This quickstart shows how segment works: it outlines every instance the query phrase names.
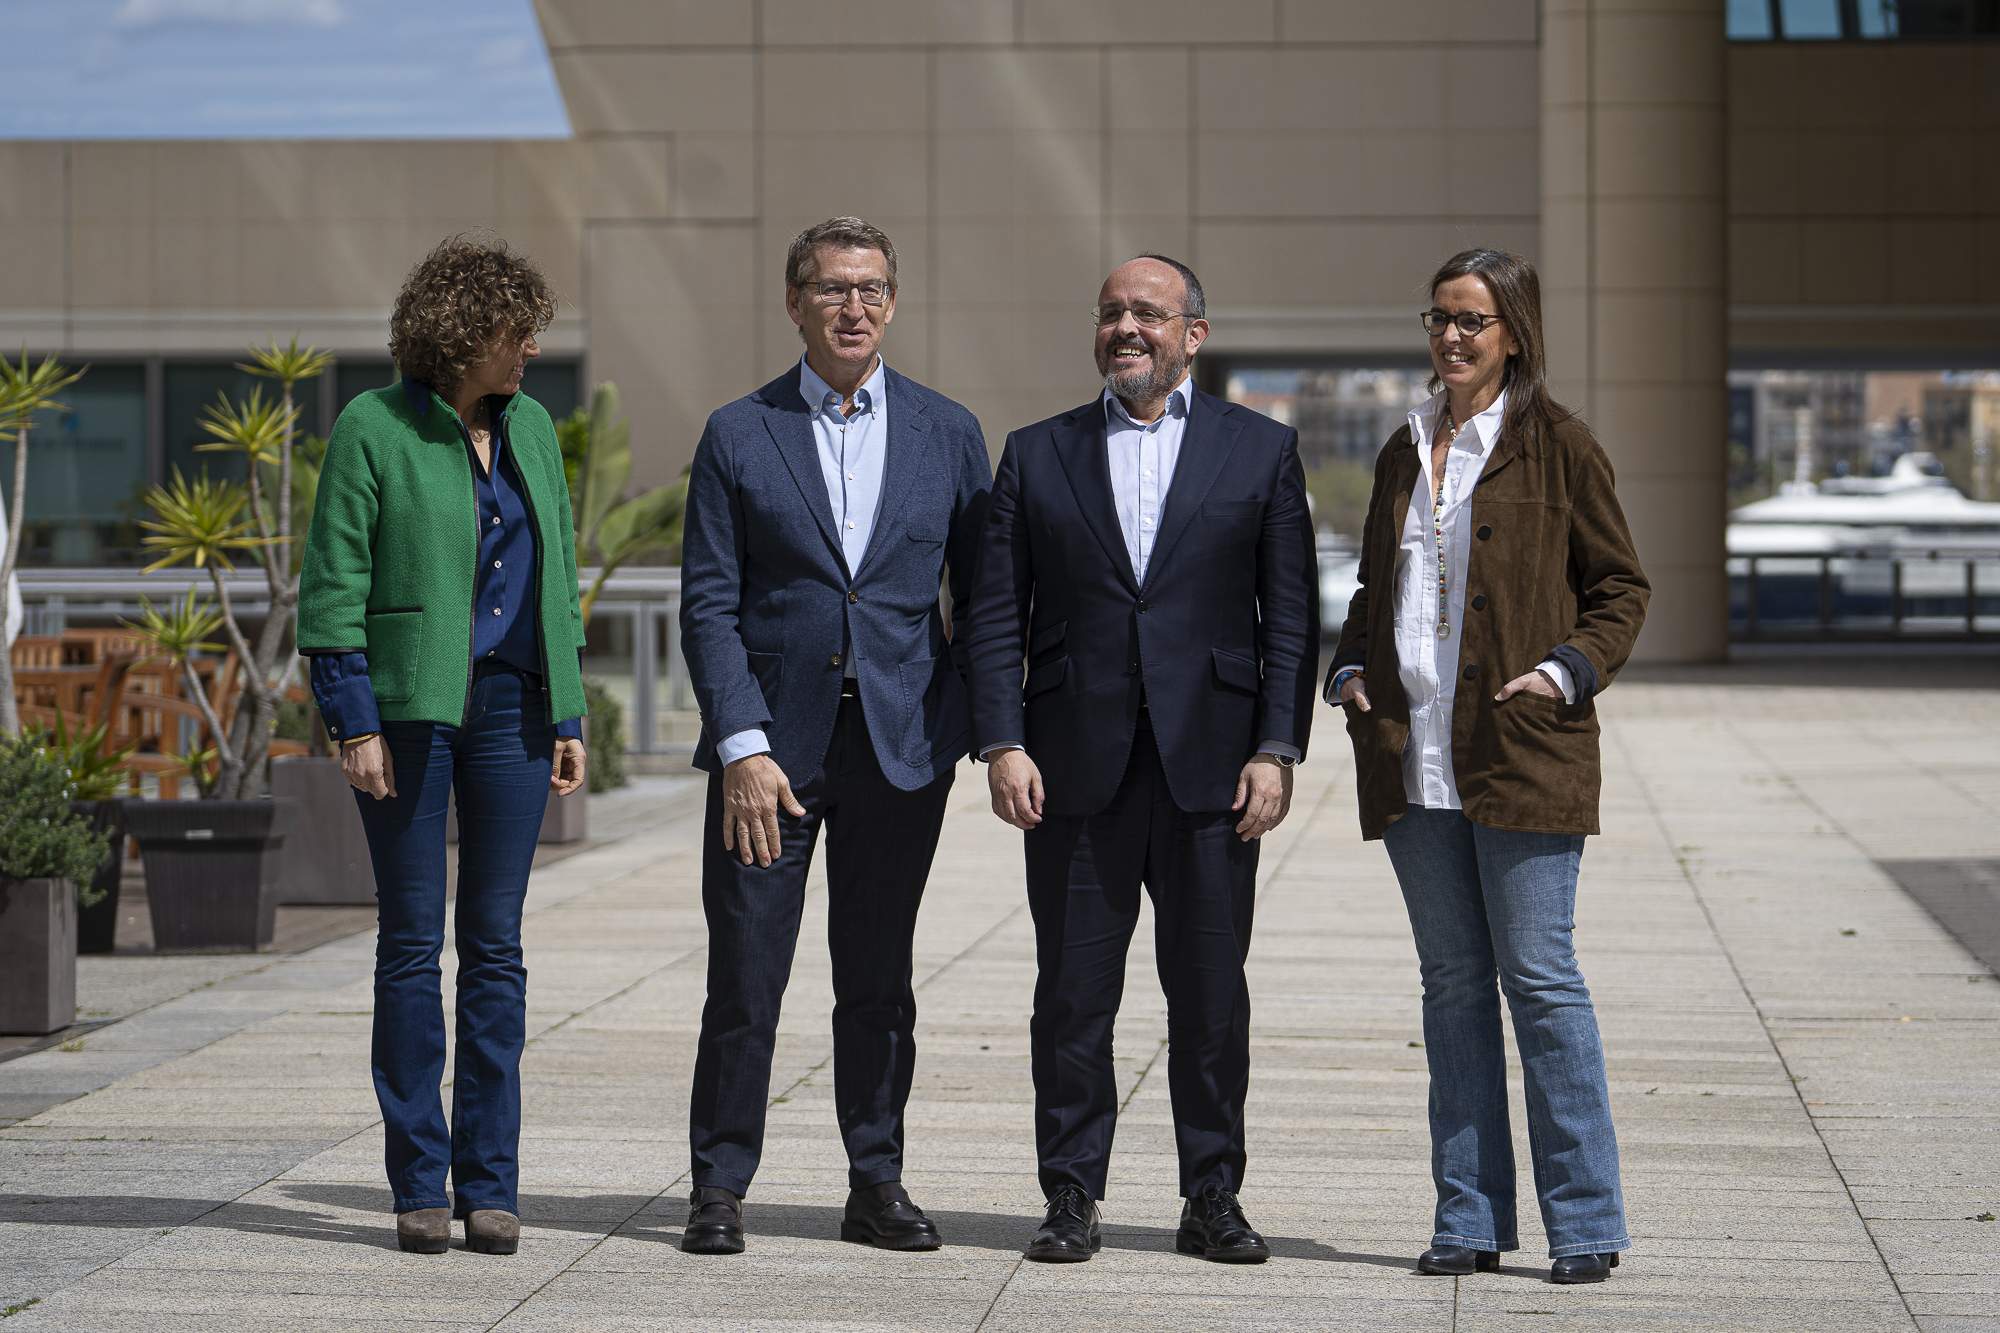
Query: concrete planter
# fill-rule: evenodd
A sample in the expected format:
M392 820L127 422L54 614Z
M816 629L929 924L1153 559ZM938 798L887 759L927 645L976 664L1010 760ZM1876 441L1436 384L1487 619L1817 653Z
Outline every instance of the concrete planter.
M338 757L298 756L277 758L271 762L271 789L274 797L295 803L300 812L284 842L276 884L279 905L372 905L375 900L375 882L364 829L352 789L343 774Z
M72 802L72 809L92 822L93 827L111 835L111 855L97 873L93 887L100 895L95 903L78 907L77 953L82 954L105 954L114 951L126 840L123 799Z
M0 1033L43 1035L69 1026L75 1018L77 926L76 893L70 882L52 879L18 880L0 879Z
M280 857L295 808L291 801L144 800L127 803L127 829L138 840L145 871L156 949L248 952L270 943L273 936Z

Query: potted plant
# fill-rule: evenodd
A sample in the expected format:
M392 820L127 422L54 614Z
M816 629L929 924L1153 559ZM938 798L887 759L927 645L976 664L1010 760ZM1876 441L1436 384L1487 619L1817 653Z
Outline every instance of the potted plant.
M0 738L0 1033L46 1034L71 1025L75 1016L77 900L92 893L91 883L110 850L108 837L71 809L71 772L60 755L44 748L38 736Z
M279 385L278 398L267 400L260 388L240 403L221 395L203 416L204 450L239 453L245 460L244 481L179 474L148 492L145 545L160 554L145 572L185 563L208 573L213 600L201 600L192 589L184 602L164 609L143 601L139 628L180 671L186 696L199 710L215 759L193 766L202 799L188 802L142 801L128 805L127 822L145 860L156 947L249 950L268 943L272 937L281 851L293 804L269 798L268 757L279 707L297 675L295 631L298 585L294 540L299 484L296 385L324 372L332 357L293 342L254 349L239 368ZM269 606L253 646L225 579L239 557L254 558L265 579ZM235 698L210 699L193 665L197 656L223 646L235 656Z
M70 808L108 838L112 852L98 868L90 887L80 894L76 945L78 954L104 954L114 950L126 836L123 795L128 777L123 767L133 747L111 745L104 724L73 738L59 714L54 733L38 739L40 749L63 764L70 775Z

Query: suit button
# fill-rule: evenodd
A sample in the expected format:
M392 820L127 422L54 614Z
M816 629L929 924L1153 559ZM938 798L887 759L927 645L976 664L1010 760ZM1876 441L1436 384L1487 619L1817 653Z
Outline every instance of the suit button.
M1136 607L1137 612L1142 614L1148 611L1148 603L1142 599L1137 602Z
M1475 595L1472 601L1472 607L1476 610L1483 610L1487 604L1487 598L1482 594L1480 595Z
M1490 538L1493 530L1490 525L1482 525L1476 530L1476 536L1481 540L1486 540Z
M834 668L839 668L842 664L842 656L837 653L830 656L830 666Z
M850 591L848 595L848 601L852 604L858 603L860 599L858 592Z
M1475 679L1479 673L1479 668L1477 664L1469 664L1464 668L1463 675L1465 679L1469 681Z

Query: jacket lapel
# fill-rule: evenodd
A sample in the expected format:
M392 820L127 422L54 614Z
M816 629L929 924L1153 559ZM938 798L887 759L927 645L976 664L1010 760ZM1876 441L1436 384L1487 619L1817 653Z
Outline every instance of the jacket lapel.
M1163 508L1159 527L1148 563L1147 584L1151 583L1185 531L1223 467L1243 423L1236 419L1230 403L1198 390L1194 394L1183 440Z
M765 424L836 562L846 568L818 458L811 422L799 392L799 374L796 368L760 391L768 409L764 415Z
M1055 450L1085 519L1123 582L1136 594L1140 590L1116 515L1111 486L1102 400L1096 400L1072 412L1055 430Z
M882 487L875 524L857 570L853 571L857 578L874 562L891 537L900 534L900 521L911 492L919 488L913 483L930 435L925 405L916 395L904 392L902 376L888 369L884 377L888 431L882 476Z

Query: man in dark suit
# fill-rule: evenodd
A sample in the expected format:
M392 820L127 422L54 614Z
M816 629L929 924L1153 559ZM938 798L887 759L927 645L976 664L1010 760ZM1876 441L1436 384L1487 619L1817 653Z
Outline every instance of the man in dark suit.
M968 717L962 646L947 642L938 599L947 566L956 624L961 624L991 469L978 423L966 409L886 367L877 351L896 308L896 251L885 234L857 218L836 218L801 232L787 255L786 307L806 346L798 366L711 415L693 461L686 511L680 619L684 650L704 723L694 762L711 775L702 855L703 899L710 937L708 984L690 1106L693 1198L681 1248L700 1254L743 1250L742 1201L760 1158L779 1008L794 953L812 852L823 824L827 847L836 1109L851 1168L842 1238L900 1250L936 1249L941 1237L901 1186L904 1109L914 1070L911 938L956 762L967 750Z
M1096 309L1096 364L1107 386L1098 400L1010 434L996 475L967 625L972 670L974 731L998 816L1025 831L1028 894L1037 932L1039 970L1031 1032L1038 1157L1048 1215L1025 1255L1043 1261L1085 1261L1100 1246L1096 1203L1104 1194L1116 1109L1111 1039L1142 882L1154 902L1158 965L1169 1014L1169 1074L1184 1205L1177 1248L1220 1262L1261 1262L1269 1251L1236 1200L1246 1158L1242 1118L1248 1079L1249 999L1243 969L1250 939L1258 839L1284 819L1309 732L1319 638L1315 551L1295 430L1194 388L1188 370L1208 331L1204 293L1191 270L1160 255L1124 263L1104 283Z

